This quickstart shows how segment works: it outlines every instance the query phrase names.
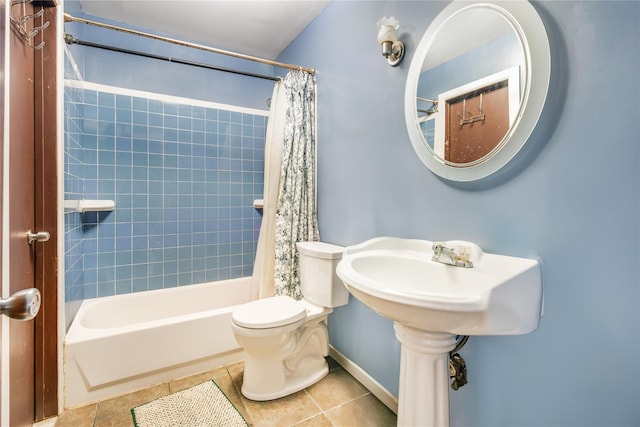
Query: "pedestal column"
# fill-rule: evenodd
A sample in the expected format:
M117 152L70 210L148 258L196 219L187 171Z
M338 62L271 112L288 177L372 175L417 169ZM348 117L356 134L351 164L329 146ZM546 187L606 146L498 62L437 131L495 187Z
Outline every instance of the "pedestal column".
M444 333L429 332L394 323L395 334L401 345L401 356L399 386L398 411L398 427L405 427L422 426L427 427L449 427L449 352L455 347L456 341L455 335Z

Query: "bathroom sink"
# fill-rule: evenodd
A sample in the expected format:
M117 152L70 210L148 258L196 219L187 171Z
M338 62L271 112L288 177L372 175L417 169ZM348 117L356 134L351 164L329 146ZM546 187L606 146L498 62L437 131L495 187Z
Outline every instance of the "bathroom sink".
M467 248L474 267L468 268L444 264L432 260L432 241L384 237L380 237L346 248L336 272L354 297L375 311L399 324L425 331L440 332L458 335L516 335L529 333L537 328L541 312L542 296L542 281L539 263L535 260L485 253L474 243L459 241L444 242L446 246L455 247L462 246Z

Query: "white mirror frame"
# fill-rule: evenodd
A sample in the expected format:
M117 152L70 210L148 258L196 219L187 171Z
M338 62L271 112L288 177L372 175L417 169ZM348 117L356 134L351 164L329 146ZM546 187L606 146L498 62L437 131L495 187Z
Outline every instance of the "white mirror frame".
M475 2L454 0L434 20L429 26L418 45L409 68L405 93L405 117L407 129L413 147L422 162L434 173L448 180L463 182L478 180L493 174L508 163L522 148L533 131L541 114L547 96L550 78L550 51L548 39L543 23L533 6L524 0L516 1ZM439 31L452 17L464 11L476 7L483 7L492 9L501 14L512 26L522 44L525 60L525 76L521 104L515 122L498 149L490 153L479 162L470 166L455 166L438 157L428 146L419 125L416 104L417 87L423 62Z

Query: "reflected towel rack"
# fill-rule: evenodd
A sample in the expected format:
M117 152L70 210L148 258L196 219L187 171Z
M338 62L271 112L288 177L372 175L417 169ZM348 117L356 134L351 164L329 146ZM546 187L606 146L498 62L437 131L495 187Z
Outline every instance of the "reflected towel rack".
M417 100L428 102L430 102L435 105L437 105L438 104L438 100L434 99L427 98L421 97L417 97L416 96Z
M426 109L417 109L418 112L426 113L427 117L438 112L438 101L437 99L433 99L421 97L417 97L415 98L419 101L429 102L433 104L432 105L431 108L424 110Z

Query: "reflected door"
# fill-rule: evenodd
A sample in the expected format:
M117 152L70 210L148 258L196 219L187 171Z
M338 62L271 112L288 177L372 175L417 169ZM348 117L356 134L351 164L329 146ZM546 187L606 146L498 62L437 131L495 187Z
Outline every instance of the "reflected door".
M445 160L455 163L469 163L480 159L492 151L502 140L509 129L509 95L507 82L505 81L491 87L471 92L447 101L445 109L446 120L445 135Z

